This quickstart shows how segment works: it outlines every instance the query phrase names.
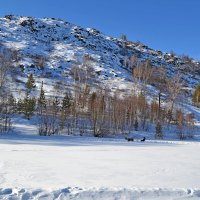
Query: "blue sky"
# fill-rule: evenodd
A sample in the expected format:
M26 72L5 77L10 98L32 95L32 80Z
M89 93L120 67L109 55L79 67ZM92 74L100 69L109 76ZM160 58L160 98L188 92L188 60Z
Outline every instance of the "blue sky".
M28 16L43 17L51 17L60 18L78 25L85 27L93 27L108 35L119 37L123 34L127 35L129 40L140 41L153 48L165 51L173 51L180 55L185 54L195 58L200 59L200 0L0 0L0 17L4 16L6 14L12 14Z

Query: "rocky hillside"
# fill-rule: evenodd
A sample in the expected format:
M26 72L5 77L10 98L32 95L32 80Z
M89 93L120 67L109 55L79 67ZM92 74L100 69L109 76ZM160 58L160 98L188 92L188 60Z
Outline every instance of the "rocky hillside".
M139 42L132 42L125 39L119 39L107 36L95 29L91 28L85 29L59 19L47 18L20 17L10 15L0 19L0 44L1 52L8 50L15 52L16 56L14 67L15 67L15 81L13 85L13 90L20 87L23 91L24 84L27 79L28 74L33 74L38 85L43 81L46 87L47 91L51 91L53 87L73 84L76 79L86 79L89 72L91 76L87 81L94 85L101 85L112 90L122 90L131 89L133 85L132 78L132 68L135 66L130 64L130 59L132 55L139 61L150 60L154 67L165 66L168 76L178 73L181 75L186 87L193 88L200 82L200 64L187 56L178 57L173 53L164 53L160 51L154 50L146 46ZM89 61L90 63L90 69L87 73L83 73L84 66L82 63Z

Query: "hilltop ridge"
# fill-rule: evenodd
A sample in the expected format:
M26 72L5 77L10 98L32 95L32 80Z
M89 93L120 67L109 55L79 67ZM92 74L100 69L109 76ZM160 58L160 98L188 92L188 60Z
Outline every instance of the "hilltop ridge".
M69 85L73 83L73 67L76 65L81 65L87 55L90 59L90 63L93 77L90 83L94 85L101 85L112 90L127 90L133 87L132 75L132 71L136 64L130 62L133 55L139 62L149 60L154 67L164 66L169 77L175 74L180 73L185 83L185 87L194 88L200 80L200 63L186 56L179 57L172 53L164 53L160 51L152 49L145 45L139 42L133 42L126 39L119 39L107 36L95 29L91 28L83 28L62 20L53 18L44 18L24 17L8 15L0 19L0 41L1 49L7 48L18 52L18 58L15 63L18 73L22 88L23 88L23 83L31 72L39 83L43 81L48 85L47 90L51 88L49 84L55 85L62 82L63 85Z

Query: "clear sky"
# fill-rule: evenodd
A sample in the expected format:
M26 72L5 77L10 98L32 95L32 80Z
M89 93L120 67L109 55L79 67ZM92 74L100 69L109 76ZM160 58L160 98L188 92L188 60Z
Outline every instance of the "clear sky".
M185 54L195 58L200 59L200 0L0 0L0 15L1 17L7 14L12 14L28 16L43 17L51 17L60 18L77 25L85 27L93 27L108 35L119 37L123 34L125 34L129 40L140 41L155 49L166 51L173 51L180 55Z

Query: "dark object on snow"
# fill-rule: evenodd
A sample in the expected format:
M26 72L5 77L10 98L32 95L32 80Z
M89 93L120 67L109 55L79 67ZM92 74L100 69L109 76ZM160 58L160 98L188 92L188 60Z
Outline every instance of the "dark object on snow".
M128 142L133 141L135 140L132 138L126 138L128 137L125 138Z
M144 137L141 141L141 142L145 142L146 138Z

